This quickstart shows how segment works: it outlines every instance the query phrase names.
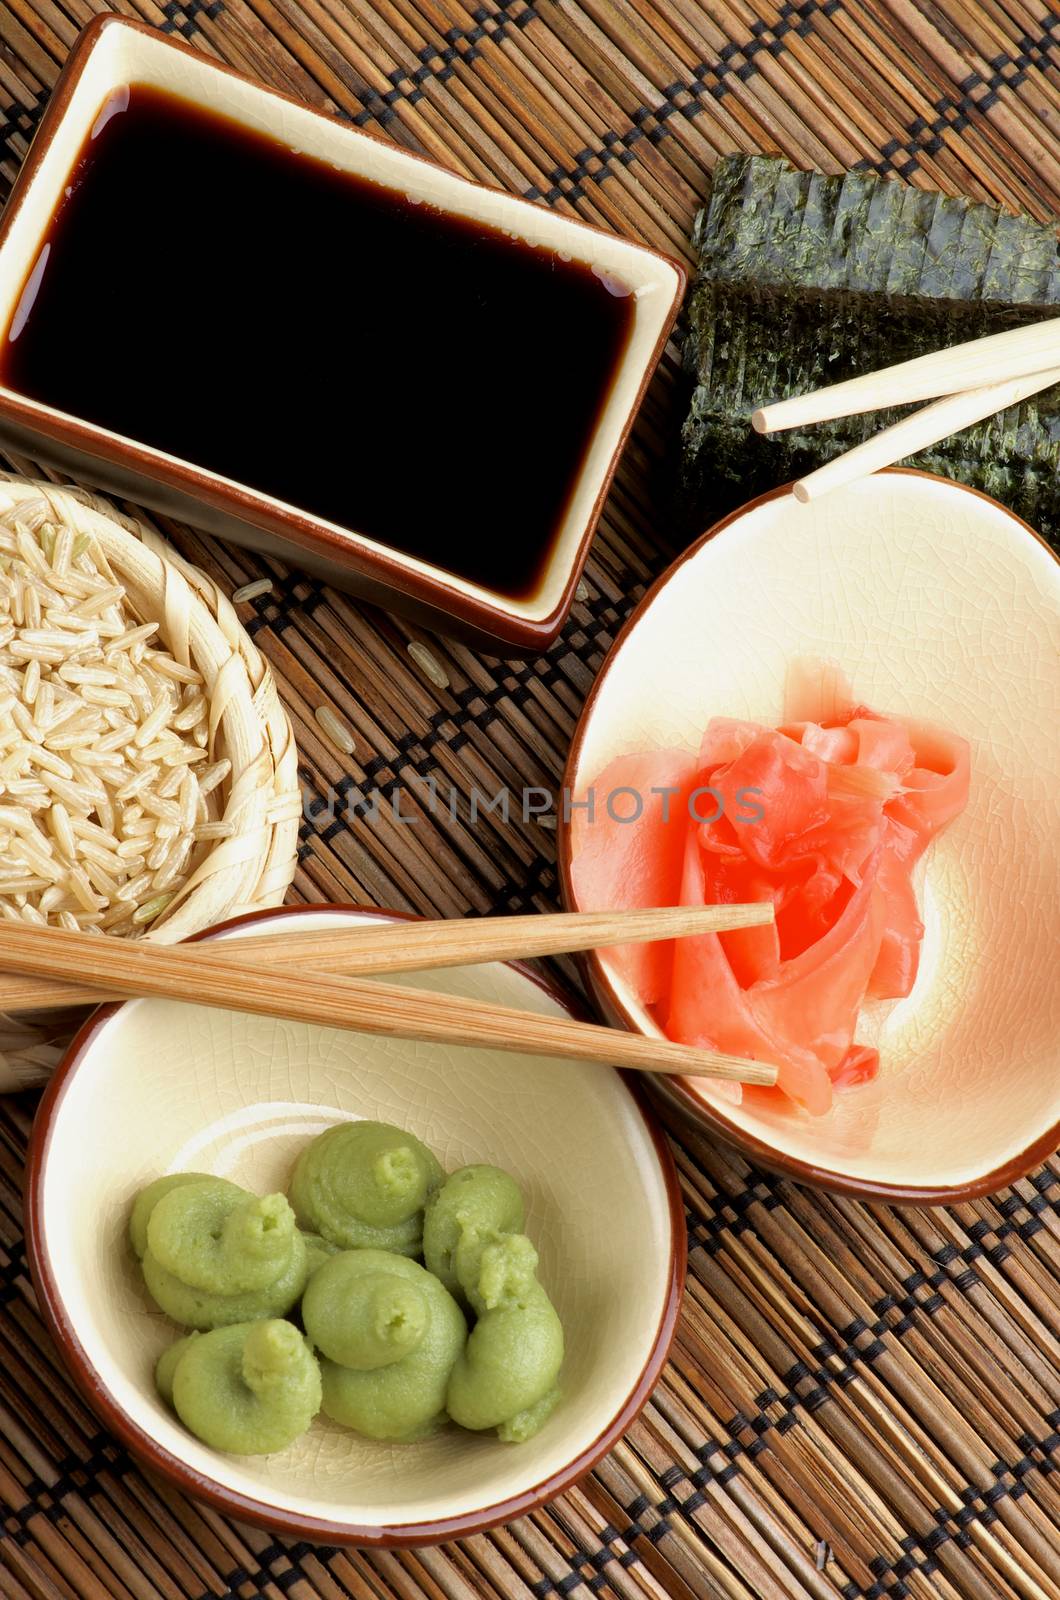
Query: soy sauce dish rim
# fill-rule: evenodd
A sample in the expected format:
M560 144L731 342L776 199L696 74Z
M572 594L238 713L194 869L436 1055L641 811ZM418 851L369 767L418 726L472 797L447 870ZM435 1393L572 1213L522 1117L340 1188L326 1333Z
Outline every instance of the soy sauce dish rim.
M1027 1175L1060 1145L1060 1121L1046 1129L1032 1143L991 1170L955 1184L899 1183L838 1171L786 1152L731 1121L720 1107L709 1106L689 1093L679 1079L645 1075L646 1086L653 1101L676 1113L695 1131L715 1137L769 1171L811 1187L872 1202L916 1206L950 1205L992 1194ZM577 721L563 773L563 793L573 793L590 722L609 669L656 598L704 548L752 512L792 492L788 482L756 496L719 519L682 550L651 585L621 626L587 695ZM633 1031L641 1031L595 951L587 951L575 957L593 996L609 1024ZM1030 524L1002 503L972 486L918 468L893 466L876 474L920 480L966 494L1000 511L1033 540L1060 567L1060 556ZM565 813L557 818L557 865L563 906L570 911L580 909L573 885L571 826Z
M621 1438L648 1401L665 1364L676 1333L687 1265L687 1231L676 1165L658 1118L635 1074L616 1071L650 1137L665 1198L670 1248L665 1290L657 1330L645 1363L605 1430L547 1478L516 1496L462 1515L420 1523L353 1524L291 1512L243 1494L205 1476L157 1442L114 1397L94 1367L56 1282L43 1225L43 1192L53 1125L67 1086L95 1038L127 1001L102 1004L83 1024L54 1071L38 1107L30 1134L24 1186L25 1230L29 1269L45 1322L79 1390L103 1422L140 1461L182 1491L224 1513L287 1536L350 1546L412 1548L472 1536L541 1508L587 1474ZM234 929L309 916L354 916L386 922L422 920L413 914L348 903L268 908L229 919L193 936L191 942L218 937ZM504 964L531 981L576 1020L587 1019L580 1002L534 965L513 960Z
M514 232L523 239L539 239L541 226L579 244L576 257L590 266L618 250L629 264L633 291L673 282L670 291L651 295L639 352L635 352L637 317L586 448L585 463L598 439L614 428L614 449L590 471L584 465L571 501L596 491L556 539L536 592L520 599L486 588L220 474L24 396L0 384L0 421L23 433L100 461L106 470L135 475L142 499L145 487L188 496L214 516L229 517L291 546L292 559L302 552L453 618L456 623L523 651L545 649L565 621L614 474L682 303L688 274L682 262L644 244L468 177L210 58L181 39L161 33L138 20L107 12L89 20L73 44L18 174L0 222L0 264L21 286L40 249L40 231L15 253L9 239L58 133L63 129L78 87L106 35L117 29L134 54L131 70L105 77L103 94L137 79L134 51L164 49L187 59L191 76L201 72L240 84L240 92L266 105L277 127L288 114L311 118L339 134L349 149L374 147L411 177L432 175L448 192L430 202L452 217L476 214L463 208L475 195L495 197L504 214L526 219ZM206 112L219 107L183 77L178 95ZM93 114L81 107L76 122L79 145L89 133ZM52 192L43 206L42 229L54 214L58 193ZM625 377L631 391L620 401L615 397ZM238 111L227 107L221 114L244 120ZM350 171L361 172L361 165L351 158Z

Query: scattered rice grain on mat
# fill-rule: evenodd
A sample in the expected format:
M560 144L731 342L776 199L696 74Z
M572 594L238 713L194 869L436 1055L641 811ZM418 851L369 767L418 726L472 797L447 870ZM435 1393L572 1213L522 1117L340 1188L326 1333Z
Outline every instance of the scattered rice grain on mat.
M421 669L426 677L439 688L446 688L450 686L450 679L443 666L428 648L419 641L410 641L407 646L408 653Z
M272 580L263 578L246 584L234 591L231 598L233 603L247 602L272 591L273 585Z
M314 716L318 724L331 743L345 754L355 754L356 746L352 735L332 710L326 706L320 706L314 709Z

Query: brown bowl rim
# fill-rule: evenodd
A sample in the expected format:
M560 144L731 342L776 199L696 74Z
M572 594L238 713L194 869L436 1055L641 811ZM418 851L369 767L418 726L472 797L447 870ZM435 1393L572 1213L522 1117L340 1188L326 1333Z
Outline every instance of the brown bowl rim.
M670 1253L667 1289L657 1332L646 1362L611 1422L567 1464L525 1492L463 1516L420 1523L361 1525L299 1515L230 1489L197 1471L157 1443L113 1397L81 1344L56 1283L42 1224L43 1183L55 1112L91 1041L125 1002L112 1002L99 1007L76 1034L48 1084L34 1118L27 1158L24 1194L27 1258L43 1316L79 1389L100 1418L142 1464L185 1493L227 1515L293 1538L346 1546L401 1548L422 1546L475 1535L541 1508L588 1473L624 1434L648 1400L667 1359L676 1332L687 1265L687 1237L682 1197L674 1159L661 1127L634 1073L619 1074L652 1140L666 1192L670 1222ZM211 938L238 927L305 915L356 915L384 921L422 920L412 914L342 902L322 905L269 908L227 919L196 935L191 942ZM549 975L522 961L504 963L528 978L573 1017L585 1018L584 1008Z
M559 600L548 616L533 619L506 608L502 594L489 601L451 589L445 580L414 570L396 551L367 549L340 540L320 519L294 508L286 510L274 499L239 483L226 484L204 468L178 458L162 459L135 441L107 439L92 423L51 410L43 415L12 392L0 393L0 417L8 418L37 434L191 496L211 508L244 521L363 578L371 579L516 648L543 651L556 637L570 609L604 503L634 423L675 322L688 280L684 263L637 240L627 240L639 250L668 264L677 275L674 296L629 408L595 500L590 509ZM81 30L64 63L0 219L0 246L6 239L93 49L107 29L117 27L143 34L175 50L194 55L217 72L247 82L274 101L294 105L363 138L386 144L377 134L253 78L138 19L105 12L92 18ZM575 217L563 218L574 228L613 239L614 233ZM454 177L444 164L402 147L403 156ZM531 209L536 203L495 186L468 180Z
M649 1076L649 1091L701 1130L706 1129L768 1170L810 1186L868 1201L907 1205L942 1205L959 1203L997 1192L1034 1169L1060 1145L1059 1121L1026 1148L988 1173L956 1185L910 1185L863 1179L787 1155L733 1123L720 1109L706 1106L686 1089L680 1079ZM755 497L719 519L683 551L652 584L620 628L589 691L578 718L563 775L563 793L570 793L600 688L636 624L665 587L700 550L749 513L791 491L790 482ZM638 1033L637 1023L616 992L595 951L580 953L578 960L596 1000L612 1024ZM1011 509L974 487L918 468L894 467L882 469L890 474L929 479L977 497L1001 511L1029 535L1060 565L1060 557L1036 530ZM571 874L572 850L569 820L564 809L557 819L557 864L563 903L568 910L577 910Z

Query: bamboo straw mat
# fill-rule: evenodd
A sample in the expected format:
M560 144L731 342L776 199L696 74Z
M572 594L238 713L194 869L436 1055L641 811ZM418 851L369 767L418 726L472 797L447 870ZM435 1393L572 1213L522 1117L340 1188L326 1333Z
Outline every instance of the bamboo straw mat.
M0 1594L3 1600L331 1600L604 1597L608 1600L1059 1599L1060 1579L1060 1163L991 1200L931 1212L863 1206L779 1182L673 1124L692 1247L683 1319L666 1376L630 1434L584 1483L547 1509L494 1533L440 1548L395 1555L292 1546L204 1511L143 1476L72 1391L37 1318L20 1232L20 1170L35 1099L0 1101ZM460 170L680 254L719 153L761 149L830 171L860 166L1047 216L1060 208L1060 11L1026 0L485 0L121 0L137 15L239 68ZM275 671L297 731L309 811L294 899L357 901L445 916L555 907L554 834L538 822L462 821L471 785L557 788L577 709L622 619L674 552L656 516L661 462L678 421L676 343L667 354L621 468L569 626L546 658L510 666L423 633L278 567L163 523L180 548L231 590L266 575L273 590L240 608ZM10 183L67 49L93 0L6 0L0 8L0 174ZM415 825L348 826L329 794L360 807L429 778L458 798ZM192 319L199 299L234 286L170 283L159 265L161 313ZM313 711L331 705L357 743L352 757L329 744Z

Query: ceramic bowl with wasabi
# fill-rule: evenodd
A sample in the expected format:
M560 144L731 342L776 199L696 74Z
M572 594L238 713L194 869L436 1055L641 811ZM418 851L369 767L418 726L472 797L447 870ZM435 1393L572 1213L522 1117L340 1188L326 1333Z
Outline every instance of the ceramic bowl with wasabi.
M103 1007L76 1038L43 1099L32 1139L26 1190L27 1236L32 1269L45 1318L86 1398L116 1435L151 1469L225 1513L302 1539L366 1545L415 1545L464 1536L526 1513L572 1484L617 1440L644 1403L664 1363L676 1322L685 1262L684 1226L675 1169L660 1131L629 1081L609 1067L391 1040L154 1000ZM567 1332L561 1400L538 1435L519 1445L452 1427L412 1444L376 1443L321 1417L295 1443L272 1455L238 1456L211 1450L187 1431L154 1390L153 1366L178 1332L148 1301L125 1232L136 1191L161 1173L194 1170L228 1178L260 1194L286 1189L295 1159L317 1133L345 1119L388 1122L416 1134L450 1172L468 1163L490 1162L510 1172L522 1189L542 1275ZM526 967L494 963L400 980L554 1015L569 1014L569 1002ZM216 936L236 939L249 926L290 931L294 960L299 930L360 923L380 913L333 907L267 913L226 925Z

